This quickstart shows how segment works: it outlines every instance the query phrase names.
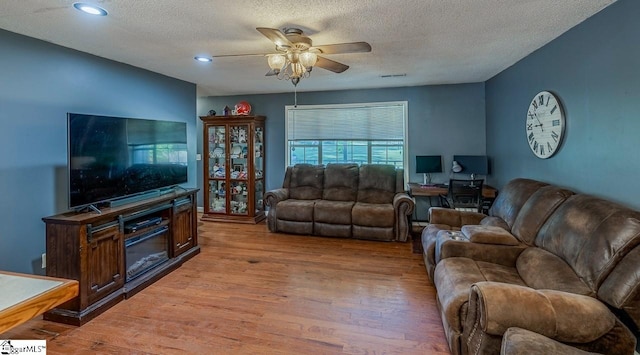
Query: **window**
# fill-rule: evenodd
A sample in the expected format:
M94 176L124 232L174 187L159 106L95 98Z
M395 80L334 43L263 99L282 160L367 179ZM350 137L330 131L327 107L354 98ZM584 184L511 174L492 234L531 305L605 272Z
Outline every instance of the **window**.
M286 161L288 166L300 163L318 164L345 163L391 164L399 168L406 167L406 152L407 102L375 103L332 105L286 106Z
M132 161L133 164L178 164L187 165L187 149L185 144L147 144L145 145L137 145L131 147Z

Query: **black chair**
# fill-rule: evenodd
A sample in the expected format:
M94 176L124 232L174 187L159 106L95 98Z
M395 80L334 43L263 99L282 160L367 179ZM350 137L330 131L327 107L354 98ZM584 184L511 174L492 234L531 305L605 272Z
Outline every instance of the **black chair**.
M440 195L441 204L443 207L466 211L482 212L482 190L484 179L467 180L451 179L450 178L447 195Z

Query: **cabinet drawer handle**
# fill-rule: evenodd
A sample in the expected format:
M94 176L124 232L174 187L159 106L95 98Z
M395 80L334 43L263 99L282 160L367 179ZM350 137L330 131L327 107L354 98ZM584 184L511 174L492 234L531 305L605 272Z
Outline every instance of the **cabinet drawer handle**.
M113 277L113 281L112 281L105 285L101 287L100 287L96 284L95 284L91 286L91 290L96 293L98 293L108 288L113 286L116 282L117 279L121 277L120 276L119 274L115 274Z

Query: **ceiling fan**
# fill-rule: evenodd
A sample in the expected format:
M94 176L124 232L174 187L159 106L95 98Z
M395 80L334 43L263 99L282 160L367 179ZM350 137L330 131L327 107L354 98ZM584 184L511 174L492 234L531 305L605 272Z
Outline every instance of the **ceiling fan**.
M309 77L313 67L319 67L337 73L342 73L350 66L326 58L320 55L366 52L371 52L371 45L365 42L355 42L313 46L311 38L305 35L300 28L285 28L284 32L277 29L258 27L256 29L275 44L276 53L250 54L224 55L212 56L216 57L259 56L266 56L271 69L265 76L275 76L279 79L290 80L296 87L302 77Z

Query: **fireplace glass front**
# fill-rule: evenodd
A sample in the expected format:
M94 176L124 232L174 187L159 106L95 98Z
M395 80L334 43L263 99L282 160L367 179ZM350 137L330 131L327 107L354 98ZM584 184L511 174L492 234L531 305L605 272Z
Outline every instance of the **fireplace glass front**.
M164 226L148 233L125 240L126 278L127 282L141 275L145 272L159 265L168 260L168 227Z

